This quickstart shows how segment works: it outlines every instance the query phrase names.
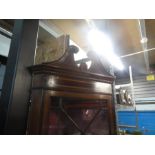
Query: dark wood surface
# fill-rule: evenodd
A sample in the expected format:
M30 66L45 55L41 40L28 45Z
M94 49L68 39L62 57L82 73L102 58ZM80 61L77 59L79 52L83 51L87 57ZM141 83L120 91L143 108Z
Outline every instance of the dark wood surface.
M31 74L28 72L27 67L33 65L34 63L34 57L35 53L37 36L39 23L39 20L15 20L15 23L13 31L13 35L10 47L9 55L8 57L6 71L3 84L1 97L0 112L0 130L2 134L24 134L26 133L27 121L29 102L30 91L31 83Z
M48 134L47 129L48 131L48 119L50 110L49 106L53 103L52 99L53 97L68 98L72 98L75 100L83 99L85 100L87 99L93 101L100 100L104 103L105 102L108 111L107 115L109 127L109 134L115 134L116 129L115 128L115 123L114 116L115 112L113 108L112 101L112 89L111 85L115 78L108 73L107 73L102 65L98 59L95 55L91 53L90 59L92 60L92 65L89 70L82 63L82 67L78 67L74 61L73 56L74 53L78 52L78 49L76 47L68 45L68 48L63 56L58 60L50 63L46 63L29 67L29 69L33 77L32 84L32 94L31 98L32 102L30 109L29 120L29 125L27 131L28 134ZM78 108L75 106L73 105L73 108ZM91 103L89 107L92 107Z

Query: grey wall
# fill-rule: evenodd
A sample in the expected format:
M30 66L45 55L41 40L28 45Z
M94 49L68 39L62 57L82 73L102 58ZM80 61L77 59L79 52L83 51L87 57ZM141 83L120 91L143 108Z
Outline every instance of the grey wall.
M139 110L155 110L155 81L148 81L146 80L146 76L137 76L139 77L134 77L133 80L134 91L134 95L136 102L136 109ZM127 80L127 78L125 79L116 79L116 85L125 84L130 83L129 77ZM133 109L131 108L125 107L121 107L118 109L122 110ZM129 91L130 93L130 88Z
M148 81L146 80L146 76L142 76L144 77L138 77L134 79L134 88L135 98L138 99L154 97L155 99L155 81Z
M148 81L146 80L146 76L141 76L137 77L134 77L133 80L134 89L135 99L149 98L152 97L150 98L154 97L155 99L155 81ZM131 82L130 81L129 79L119 79L117 80L116 78L116 85L122 84L126 84Z

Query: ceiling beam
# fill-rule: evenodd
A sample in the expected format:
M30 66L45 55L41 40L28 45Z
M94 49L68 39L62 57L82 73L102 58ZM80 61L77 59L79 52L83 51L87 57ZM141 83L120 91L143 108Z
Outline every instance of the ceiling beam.
M131 54L124 55L120 56L120 58L124 58L127 57L132 56L143 53L147 51L147 52L155 50L155 48L150 48L152 49L146 49L144 52L144 50L136 52L132 53L134 52L130 52Z
M147 73L151 72L150 71L150 67L148 54L147 47L147 38L146 34L145 21L144 19L138 19L140 33L141 37L141 41L142 47L144 51L144 57L146 68Z
M14 22L14 20L9 19L11 20L0 19L0 27L1 27L6 30L10 32L14 31L13 30Z
M62 32L56 28L57 27L50 22L49 24L48 20L39 20L39 26L40 26L48 32L53 36L56 38L61 37L59 36L63 35L63 32Z
M12 37L12 33L6 30L1 27L0 28L0 34L6 37L11 39Z

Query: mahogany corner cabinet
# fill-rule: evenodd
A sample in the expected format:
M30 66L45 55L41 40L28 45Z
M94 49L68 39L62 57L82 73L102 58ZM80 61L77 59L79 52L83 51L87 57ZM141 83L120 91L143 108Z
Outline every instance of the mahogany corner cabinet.
M92 62L89 70L85 62L81 62L78 66L74 60L74 54L78 52L78 48L75 46L69 46L69 44L63 56L59 60L48 63L45 63L28 67L32 75L31 100L31 104L29 110L29 115L28 122L27 133L32 135L36 134L47 135L85 135L87 134L92 135L104 135L115 134L116 130L115 123L115 109L112 103L112 84L114 80L114 77L107 73L104 68L97 56L91 52L90 53L89 58Z

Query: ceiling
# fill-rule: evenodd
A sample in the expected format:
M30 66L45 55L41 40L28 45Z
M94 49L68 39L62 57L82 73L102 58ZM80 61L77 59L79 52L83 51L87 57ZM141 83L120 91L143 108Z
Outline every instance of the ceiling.
M130 54L141 51L143 51L143 48L141 42L141 33L139 24L138 19L105 19L107 20L101 19L94 19L96 20L92 20L98 29L108 34L112 41L115 53L119 56L122 56ZM87 37L89 32L90 28L86 20L82 19L49 19L51 20L47 20L50 25L51 23L51 27L56 27L56 31L60 33L69 34L71 39L76 43L84 50L87 52L89 51L91 47ZM122 73L116 70L116 75L127 76L128 76L128 66L131 65L133 69L133 73L136 75L145 74L147 74L144 53L140 53L142 54L139 54L122 58L121 59L123 63L126 68ZM147 44L147 48L150 49L151 48L155 48L155 20L151 19L147 19L145 20L144 20L146 36L148 40ZM154 50L148 52L150 66L154 66L155 62L155 54Z
M103 20L99 19L101 20L93 20L95 24L99 29L103 31L109 35L113 43L114 49L115 47L115 52L119 55L129 54L129 53L142 50L142 48L140 42L140 34L137 20ZM88 41L87 35L90 29L90 28L86 20L80 19L72 19L68 20L64 19L60 20L61 19L54 19L49 21L51 22L51 23L57 26L57 28L65 33L70 35L71 39L76 42L79 46L85 50L89 49L90 45Z

